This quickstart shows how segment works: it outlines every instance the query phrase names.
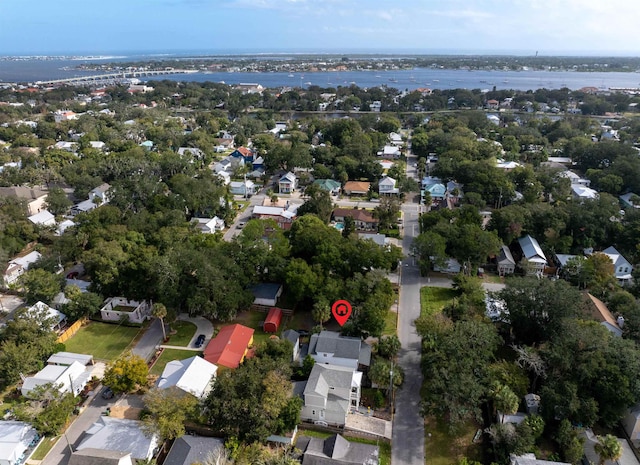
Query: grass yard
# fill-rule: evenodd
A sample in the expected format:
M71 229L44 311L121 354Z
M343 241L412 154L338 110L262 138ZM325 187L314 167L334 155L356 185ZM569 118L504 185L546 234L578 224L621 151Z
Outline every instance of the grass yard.
M267 313L265 313L254 311L245 311L240 313L232 323L238 323L251 328L255 329L254 338L254 346L258 345L268 339L273 334L264 332L261 324L267 318ZM280 329L282 329L281 325Z
M123 326L92 321L87 325L82 327L75 335L65 342L66 351L83 354L92 354L94 359L110 361L114 360L120 356L122 352L129 348L136 337L142 330L142 328Z
M186 321L175 321L171 326L172 330L176 331L176 334L169 335L169 340L166 344L177 346L187 347L195 334L197 327L196 325L190 322Z
M292 329L296 330L301 329L309 331L317 324L314 322L309 311L300 310L296 312L290 317L286 317L283 319L284 323L282 327L286 329Z
M388 310L385 320L385 327L382 334L385 335L397 335L397 325L396 327L397 319L397 313Z
M422 287L420 290L421 312L421 316L433 315L439 313L451 300L457 296L457 291L451 288L429 287Z
M374 445L378 445L380 449L380 465L391 465L391 445L389 441L385 440L377 441L373 439L368 439L349 437L348 435L344 435L347 440L353 442ZM310 437L315 437L324 439L332 435L334 433L315 431L316 430L299 429L298 436L302 435Z
M48 453L53 447L57 442L59 435L54 437L45 437L31 456L31 460L43 460Z
M164 349L162 353L153 366L150 371L150 374L160 376L164 370L167 363L174 360L183 360L200 354L203 352L197 351L174 349Z
M483 461L481 443L475 444L472 441L475 434L478 429L478 425L474 422L467 423L459 435L453 436L449 433L447 424L440 424L433 416L425 419L425 464L432 465L450 465L463 457L482 462Z

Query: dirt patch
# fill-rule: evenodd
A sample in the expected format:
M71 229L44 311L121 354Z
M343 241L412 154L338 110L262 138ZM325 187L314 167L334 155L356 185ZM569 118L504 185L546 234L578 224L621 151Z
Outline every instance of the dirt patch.
M116 418L125 419L138 420L142 411L141 408L132 407L127 405L116 405L111 408L110 416Z

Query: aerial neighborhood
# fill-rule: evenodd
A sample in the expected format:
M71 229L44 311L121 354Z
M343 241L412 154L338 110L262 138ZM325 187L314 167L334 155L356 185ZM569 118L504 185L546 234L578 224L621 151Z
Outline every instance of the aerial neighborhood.
M352 86L268 89L257 83L236 84L159 81L87 85L0 84L0 253L3 264L0 300L0 465L192 464L387 465L391 463L516 464L640 463L640 274L640 124L637 95L589 88L532 91L363 88Z

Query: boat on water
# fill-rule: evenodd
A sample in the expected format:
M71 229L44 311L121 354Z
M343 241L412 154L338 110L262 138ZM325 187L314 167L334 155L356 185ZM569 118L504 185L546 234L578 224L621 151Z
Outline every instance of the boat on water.
M389 81L390 82L392 82L397 83L398 81L398 80L394 78L390 78Z
M309 81L305 82L305 85L311 85L313 84Z
M440 82L440 80L438 79L434 79L433 82Z
M375 75L375 78L381 78L381 75Z
M295 77L294 74L289 74L288 77L293 78L291 77Z

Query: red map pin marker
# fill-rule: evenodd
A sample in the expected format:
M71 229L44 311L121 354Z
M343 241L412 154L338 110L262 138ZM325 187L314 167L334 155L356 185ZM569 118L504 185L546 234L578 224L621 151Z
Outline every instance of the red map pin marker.
M352 312L352 308L350 303L345 300L337 300L332 306L332 313L337 322L342 326L344 325L349 318Z

